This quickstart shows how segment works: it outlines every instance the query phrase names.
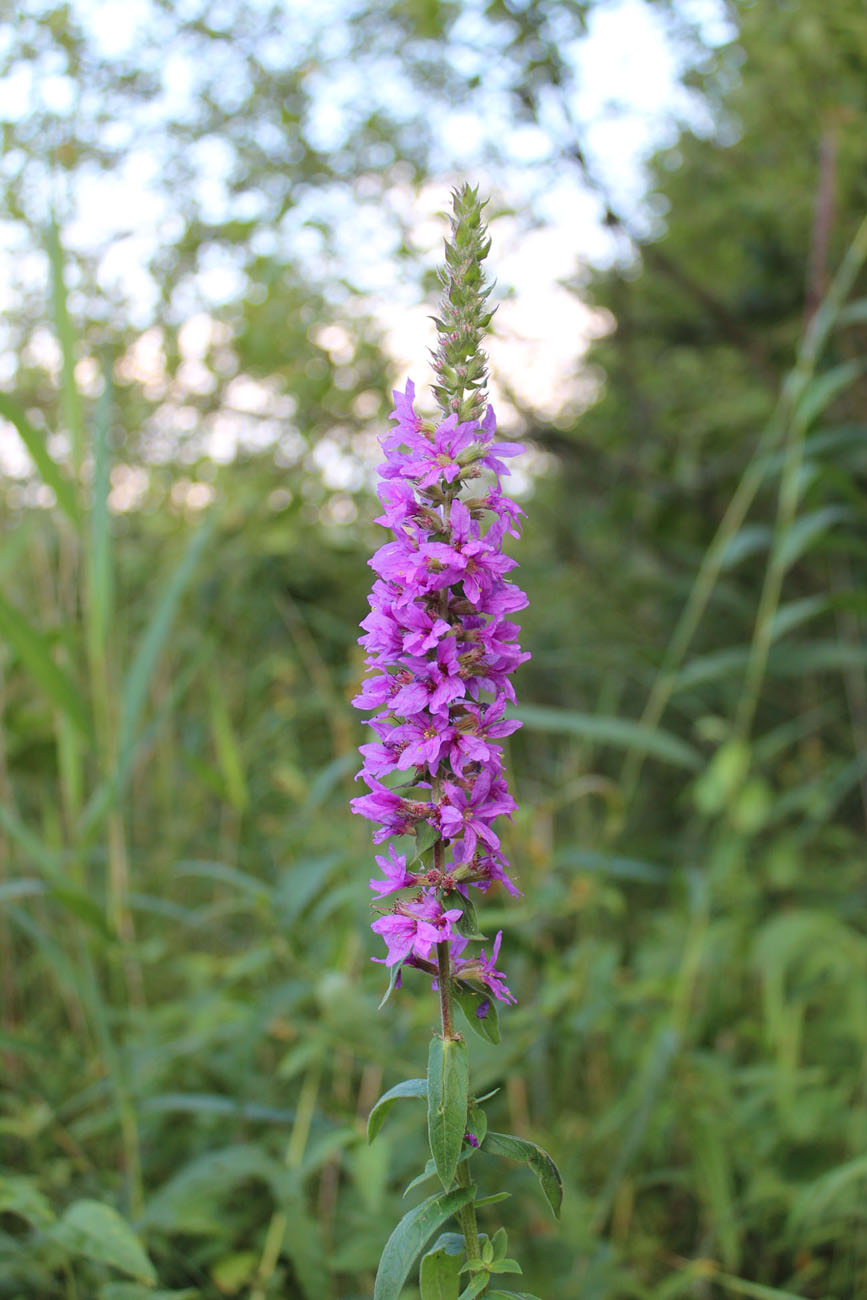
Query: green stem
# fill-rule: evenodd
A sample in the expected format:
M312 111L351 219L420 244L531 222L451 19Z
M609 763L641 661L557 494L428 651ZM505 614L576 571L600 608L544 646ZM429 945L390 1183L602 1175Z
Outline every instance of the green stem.
M439 986L442 1029L442 1036L444 1040L455 1039L451 1000L450 973L450 962L449 941L437 944L438 972L438 977L437 981Z
M459 1210L459 1218L465 1241L466 1252L468 1260L474 1261L481 1259L481 1252L478 1236L478 1229L475 1206L472 1201ZM470 1176L467 1162L462 1162L457 1168L456 1181L459 1187L465 1187L470 1185Z
M450 945L447 941L437 945L438 975L443 1039L455 1039L451 992L452 990ZM481 1258L475 1205L471 1202L459 1210L459 1218L465 1241L465 1246L468 1260L477 1260ZM458 1165L456 1180L458 1187L466 1187L470 1185L469 1170L465 1161ZM438 841L434 849L435 863L442 855L442 841Z

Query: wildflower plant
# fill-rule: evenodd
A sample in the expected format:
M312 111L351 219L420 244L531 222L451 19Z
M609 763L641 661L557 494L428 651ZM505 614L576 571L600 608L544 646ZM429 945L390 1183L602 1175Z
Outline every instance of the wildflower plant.
M489 248L478 191L466 186L454 192L450 240L446 240L433 391L442 413L436 422L417 415L413 382L395 394L394 426L381 440L385 454L378 491L383 513L376 520L393 534L369 561L376 575L361 639L370 671L354 704L373 713L368 723L375 739L361 746L366 793L352 801L353 811L375 822L374 844L388 844L375 858L380 874L369 881L377 913L371 929L385 942L389 982L384 1003L409 969L421 972L439 997L440 1026L431 1039L426 1077L406 1080L383 1094L370 1113L368 1132L372 1141L396 1099L410 1097L426 1099L430 1161L411 1186L436 1177L443 1186L404 1216L387 1241L377 1275L373 1300L397 1300L419 1255L421 1300L533 1297L504 1288L503 1281L522 1270L508 1255L506 1231L480 1232L476 1211L506 1198L504 1191L482 1196L475 1177L480 1154L525 1162L535 1171L555 1216L559 1214L563 1186L548 1153L524 1138L488 1131L483 1101L470 1092L468 1050L455 1015L488 1042L499 1043L498 1004L516 1002L499 964L502 930L491 939L480 931L474 899L496 885L517 896L495 823L516 809L504 776L502 740L521 724L505 717L507 704L516 700L510 674L529 656L520 649L514 614L527 604L525 594L508 578L517 563L502 551L505 536L519 537L523 510L501 490L507 460L523 452L521 445L496 441L496 416L486 401L487 362L480 344L491 318L483 264ZM461 1231L444 1233L424 1252L434 1233L454 1217Z

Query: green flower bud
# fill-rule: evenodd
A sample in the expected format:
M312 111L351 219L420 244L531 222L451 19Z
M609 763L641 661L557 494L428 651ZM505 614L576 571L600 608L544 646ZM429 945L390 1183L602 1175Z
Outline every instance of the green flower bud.
M444 293L439 315L433 318L438 334L438 346L433 355L433 366L438 382L433 385L434 396L445 416L457 413L462 422L481 418L486 405L487 357L481 347L481 340L493 316L486 302L493 286L487 286L483 263L491 246L482 217L485 202L480 201L477 189L465 185L452 192L453 211L450 217L451 241L445 240L445 264L439 274Z

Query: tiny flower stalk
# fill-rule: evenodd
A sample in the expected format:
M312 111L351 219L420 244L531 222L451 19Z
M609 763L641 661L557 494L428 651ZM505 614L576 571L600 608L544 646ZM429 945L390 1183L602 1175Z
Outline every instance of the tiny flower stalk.
M514 614L526 605L526 597L509 576L517 563L502 550L505 536L520 537L523 510L501 490L509 459L524 451L518 444L496 441L496 419L486 397L487 362L480 345L492 317L482 264L490 248L477 191L466 186L453 194L450 240L446 240L433 391L444 418L434 423L416 412L413 382L395 394L394 427L380 439L385 454L378 490L382 512L376 520L393 534L369 561L376 576L362 629L368 673L354 704L373 713L367 723L375 739L362 745L364 794L351 801L354 812L375 822L374 845L389 843L375 859L380 874L370 879L377 913L371 928L384 941L389 995L412 969L439 995L440 1031L432 1036L426 1078L404 1081L379 1099L368 1120L372 1140L395 1099L408 1096L426 1099L431 1160L416 1182L437 1177L442 1186L402 1219L385 1245L373 1300L396 1300L419 1255L421 1299L516 1296L502 1286L498 1275L521 1271L506 1253L505 1230L480 1235L475 1210L502 1197L479 1198L472 1162L478 1152L526 1163L535 1172L556 1216L563 1192L555 1165L542 1149L524 1139L488 1131L485 1110L470 1091L468 1051L461 1028L464 1022L488 1042L499 1042L497 1005L516 1001L498 964L503 931L491 940L480 931L474 900L496 885L517 896L495 823L516 811L505 778L502 741L521 724L506 717L507 704L516 702L510 675L529 657L520 647ZM454 1216L462 1231L445 1233L425 1252L431 1236Z

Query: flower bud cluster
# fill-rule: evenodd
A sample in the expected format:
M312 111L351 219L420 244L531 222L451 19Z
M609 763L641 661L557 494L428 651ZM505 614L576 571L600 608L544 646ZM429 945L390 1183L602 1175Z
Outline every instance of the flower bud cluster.
M481 418L485 403L484 389L487 375L487 358L481 347L481 341L494 313L486 304L492 287L486 287L483 263L490 249L482 214L485 204L479 200L477 189L466 186L453 192L453 210L450 218L452 242L445 241L445 265L439 272L444 291L439 318L434 318L439 337L433 364L439 381L432 389L445 416L456 414L462 422Z
M418 843L433 842L432 865L420 855L410 861L392 845L376 859L383 877L369 882L380 900L398 894L391 912L374 920L372 929L386 941L388 966L409 964L431 971L437 945L449 942L452 973L480 984L501 1000L514 1000L495 964L502 936L497 935L490 957L465 958L468 941L457 928L471 886L484 891L496 881L516 895L493 823L516 809L503 774L501 741L521 724L504 718L507 703L516 700L509 676L529 656L520 649L514 613L526 605L526 596L506 577L517 563L502 552L504 535L518 536L523 510L501 491L501 476L509 473L502 461L523 451L519 444L495 442L496 422L490 405L481 419L460 420L455 412L435 426L422 420L414 410L414 386L408 382L404 393L395 392L394 428L381 439L385 454L378 492L383 511L377 520L394 534L369 561L376 575L362 638L370 671L354 705L374 712L368 723L376 739L360 748L365 762L360 773L370 792L352 801L353 811L377 823L374 843L416 834Z

